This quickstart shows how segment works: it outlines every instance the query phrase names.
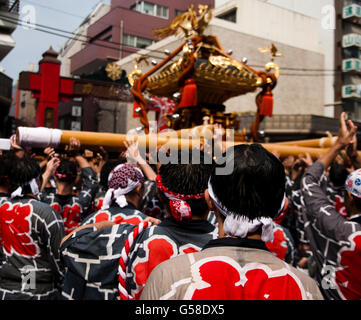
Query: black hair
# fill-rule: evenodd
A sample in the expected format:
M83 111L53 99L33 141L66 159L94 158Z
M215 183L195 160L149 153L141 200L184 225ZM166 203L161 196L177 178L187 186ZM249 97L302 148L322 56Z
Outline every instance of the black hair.
M352 197L354 201L355 207L359 210L361 210L361 198L357 197L353 195L352 196Z
M60 163L56 171L55 176L56 177L58 181L68 183L70 184L75 182L77 175L77 167L75 163L66 159L61 159Z
M3 185L7 185L9 182L9 176L10 170L12 166L16 156L15 155L13 152L7 152L0 156L0 185L5 186Z
M41 170L38 162L34 159L26 156L19 158L15 156L12 160L11 166L9 170L9 180L12 187L15 188L19 186L24 186L28 184L32 180L39 177Z
M100 180L99 184L100 184L104 192L108 190L108 178L111 171L117 166L121 164L125 163L126 159L123 160L119 159L121 160L108 161L104 164L101 170L100 175Z
M349 174L345 166L335 162L331 164L329 174L330 181L332 182L334 186L339 187L343 187L347 178Z
M284 197L285 189L285 174L284 167L280 161L271 153L258 144L240 145L228 149L224 156L227 162L216 166L211 176L211 184L215 195L223 206L232 212L241 216L245 216L252 220L262 217L269 217L273 218L277 215ZM228 175L217 174L216 169L221 168L233 161L234 165L233 171Z
M173 163L166 164L162 164L159 169L159 173L163 185L168 189L173 192L185 195L192 195L203 194L207 188L209 178L214 165L213 162L206 164L206 159L205 154L201 151L197 150L195 151L200 153L199 161L193 164L192 158L195 153L186 151L178 151L178 159L179 163L183 159L187 159L187 152L189 155L187 164L171 164ZM202 217L209 210L204 198L201 199L190 199L185 201L191 206L192 216ZM159 192L161 201L166 205L169 212L169 199L161 192Z

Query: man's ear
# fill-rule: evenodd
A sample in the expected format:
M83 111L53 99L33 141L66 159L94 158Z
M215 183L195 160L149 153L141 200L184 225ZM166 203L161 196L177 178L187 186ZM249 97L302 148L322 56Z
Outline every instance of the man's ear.
M205 192L205 200L208 206L210 212L211 211L217 211L214 209L216 209L210 196L209 195L208 189L206 189Z

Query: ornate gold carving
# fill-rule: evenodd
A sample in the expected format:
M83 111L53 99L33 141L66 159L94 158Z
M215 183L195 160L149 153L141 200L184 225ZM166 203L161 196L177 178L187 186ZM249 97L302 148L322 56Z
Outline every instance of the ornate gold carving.
M194 35L199 35L203 34L204 30L208 25L212 17L212 10L206 5L198 5L198 16L193 4L192 4L186 12L180 14L166 27L153 30L153 34L160 39L167 37L167 36L176 35L183 32L186 38L190 37Z
M121 78L122 70L120 66L118 64L114 63L108 63L105 69L106 73L107 71L107 76L114 81L118 80Z

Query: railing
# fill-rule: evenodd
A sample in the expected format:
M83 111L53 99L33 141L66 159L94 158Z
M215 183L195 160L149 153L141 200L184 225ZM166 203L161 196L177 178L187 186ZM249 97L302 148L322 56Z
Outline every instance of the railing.
M342 71L344 72L348 72L352 71L361 72L361 59L353 58L349 58L351 59L344 59L342 63Z
M343 9L343 19L356 18L361 18L361 6L358 4L352 4L345 6Z

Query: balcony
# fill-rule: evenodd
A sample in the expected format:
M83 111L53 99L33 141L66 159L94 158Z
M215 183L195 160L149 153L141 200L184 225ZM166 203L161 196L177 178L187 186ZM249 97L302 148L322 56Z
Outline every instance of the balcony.
M0 32L10 34L16 29L18 21L19 15L19 1L2 1L0 0Z
M342 98L345 99L361 99L361 85L344 85L342 88Z
M361 47L361 34L351 33L343 36L342 42L342 46L343 48L354 47Z
M353 58L349 58L351 59L344 59L342 63L342 71L345 72L361 72L361 59Z
M15 42L11 36L6 34L1 34L0 32L0 62L15 46Z
M354 23L361 24L361 6L357 4L350 4L352 5L348 5L343 8L343 16L342 16L344 20L347 20Z
M85 74L89 74L97 71L100 67L105 66L108 62L117 61L120 57L119 46L110 43L108 46L103 45L89 44L83 49L75 54L71 58L71 73L77 75Z

